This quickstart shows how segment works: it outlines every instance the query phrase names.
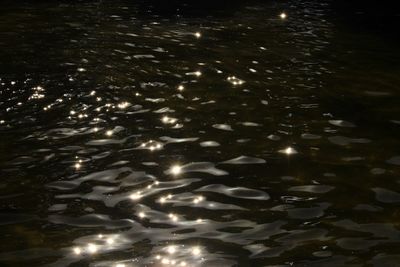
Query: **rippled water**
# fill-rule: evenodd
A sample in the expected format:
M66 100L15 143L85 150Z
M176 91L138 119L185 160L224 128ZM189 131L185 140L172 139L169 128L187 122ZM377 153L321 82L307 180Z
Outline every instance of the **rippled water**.
M0 192L0 258L1 266L349 266L400 266L399 172L400 168L400 76L398 43L378 34L351 29L335 15L329 1L281 1L240 3L234 2L229 6L169 6L152 3L119 0L113 1L58 2L52 1L9 3L1 7L0 36L0 161L1 169Z

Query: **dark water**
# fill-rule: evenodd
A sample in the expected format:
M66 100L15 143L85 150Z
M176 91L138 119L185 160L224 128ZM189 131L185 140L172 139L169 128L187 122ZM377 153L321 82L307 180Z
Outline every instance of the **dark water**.
M177 3L173 5L119 0L74 2L62 1L10 1L0 7L0 163L1 169L0 192L0 266L368 266L400 266L400 93L399 42L388 31L382 32L379 27L363 28L359 22L367 15L362 12L343 12L328 1L266 1L195 4L190 6ZM285 19L279 18L282 11L288 15Z

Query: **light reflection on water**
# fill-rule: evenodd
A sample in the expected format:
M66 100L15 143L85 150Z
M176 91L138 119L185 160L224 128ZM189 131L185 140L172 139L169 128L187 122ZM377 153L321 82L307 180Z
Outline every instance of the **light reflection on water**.
M386 58L362 57L375 71L355 65L352 47L361 42L357 37L348 38L330 17L328 2L310 0L287 5L281 2L240 4L219 14L210 14L206 17L162 16L149 6L126 1L65 4L47 3L37 7L26 4L7 7L0 32L8 41L0 41L2 57L14 59L1 68L0 120L2 180L0 186L2 202L0 260L8 266L87 266L347 266L395 266L400 256L394 248L399 244L398 215L396 208L400 201L398 173L400 162L398 137L400 116L397 91L398 77L380 65ZM363 35L365 53L380 42Z

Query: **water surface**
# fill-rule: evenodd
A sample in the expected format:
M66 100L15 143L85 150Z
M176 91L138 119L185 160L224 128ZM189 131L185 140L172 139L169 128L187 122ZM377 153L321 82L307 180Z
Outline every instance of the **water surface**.
M71 2L63 1L9 2L0 8L0 163L1 169L0 192L0 261L2 266L335 266L399 266L400 140L400 85L398 41L376 31L349 26L349 21L327 1L253 1L245 3L234 1L230 6L219 4L171 5L120 0Z

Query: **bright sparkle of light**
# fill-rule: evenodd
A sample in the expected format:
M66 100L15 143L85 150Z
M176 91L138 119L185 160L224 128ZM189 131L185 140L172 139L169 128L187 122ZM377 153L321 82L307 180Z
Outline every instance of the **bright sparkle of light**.
M161 117L163 118L161 119L164 124L172 124L176 122L177 120L176 118L172 118L167 116L163 116L165 117Z
M183 91L184 90L184 86L183 85L179 85L177 89L180 91Z
M138 214L140 218L144 218L145 217L145 213L143 212L141 212Z
M297 152L294 148L290 147L286 147L288 148L278 151L281 153L288 155L296 154Z
M82 251L81 250L79 247L75 247L73 250L73 251L76 255L80 255Z
M171 220L175 222L178 221L178 216L174 214L170 213L168 216Z
M168 116L164 116L162 119L163 124L164 123L168 123L169 119L169 117Z
M91 243L89 243L87 247L87 250L91 253L96 253L97 251L98 250L96 245Z
M159 260L161 259L161 256L160 255L156 255L156 259Z
M180 264L180 266L185 267L183 266L187 266L187 263L184 261L183 260Z
M137 200L141 198L142 196L141 197L141 192L136 192L132 194L131 193L130 198L133 200Z
M234 76L229 76L227 79L227 81L234 85L241 85L245 82L244 81Z
M116 267L124 267L127 265L120 263L116 265L114 266Z
M102 239L104 237L102 236L104 235L100 234L99 233L98 238Z
M200 32L196 32L195 35L196 38L200 38L201 37L201 33Z
M110 245L114 243L114 239L110 238L109 238L105 241L108 242L106 243Z
M192 253L195 257L196 256L200 255L201 251L199 247L193 247L192 249Z
M163 264L168 265L170 262L171 261L167 258L163 258L161 262Z
M123 109L127 108L130 104L127 102L121 102L123 103L119 103L118 106L119 109Z
M199 71L197 71L193 73L198 77L202 75L203 74Z
M79 163L77 163L73 166L77 169L80 169L81 168L81 164Z
M107 132L106 130L106 135L108 136L112 136L113 135L113 131L112 130L108 130Z
M143 148L147 149L151 151L158 150L162 148L162 144L152 140L149 141L141 144L140 147Z
M281 20L282 19L286 19L287 17L286 13L282 12L280 15Z
M170 170L173 175L179 175L181 173L182 169L182 167L178 165L173 165L175 166L172 166Z
M197 197L193 200L194 205L195 204L197 204L205 199L204 198L203 196L199 196Z
M171 245L171 246L168 247L167 250L169 254L174 254L176 251L176 247Z

